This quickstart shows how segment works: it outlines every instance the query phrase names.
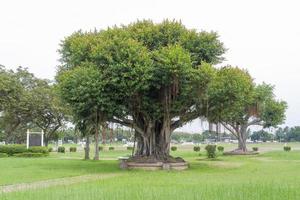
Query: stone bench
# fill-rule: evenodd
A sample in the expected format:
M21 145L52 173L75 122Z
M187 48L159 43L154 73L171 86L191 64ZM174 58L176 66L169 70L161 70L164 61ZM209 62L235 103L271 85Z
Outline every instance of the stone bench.
M118 159L120 162L120 168L123 169L127 169L128 168L127 161L129 158L130 157L119 157Z

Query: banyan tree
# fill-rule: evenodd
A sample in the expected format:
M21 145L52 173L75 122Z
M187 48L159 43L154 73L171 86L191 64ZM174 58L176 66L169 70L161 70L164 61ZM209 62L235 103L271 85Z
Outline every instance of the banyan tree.
M223 61L222 55L225 51L223 44L219 41L218 36L215 32L199 32L193 29L188 29L180 22L167 20L157 24L150 21L140 21L124 26L115 26L104 30L85 32L79 31L66 38L62 43L59 51L61 55L61 64L57 77L65 99L76 111L76 104L81 106L86 102L94 102L93 106L82 106L85 110L80 113L92 113L88 108L99 111L103 117L98 118L133 128L137 144L134 158L148 158L165 161L172 159L169 155L170 141L171 135L174 130L204 114L207 106L207 88L213 78L215 70L212 65ZM90 71L96 71L97 76L93 76L90 80L97 90L77 91L85 87L85 83L79 81L77 85L72 86L72 82L76 77L80 79L80 75L69 75L78 68L77 72L86 69ZM68 79L70 84L66 84ZM85 97L84 101L81 97Z

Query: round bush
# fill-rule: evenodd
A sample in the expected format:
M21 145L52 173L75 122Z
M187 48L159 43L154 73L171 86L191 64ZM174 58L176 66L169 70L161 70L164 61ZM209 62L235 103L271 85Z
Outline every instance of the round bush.
M210 158L216 158L216 145L207 145L205 148L205 149L207 152L207 157Z
M65 147L61 146L59 148L58 146L57 152L60 153L65 153Z
M252 150L257 152L258 151L258 147L253 147Z
M194 146L193 149L195 152L199 152L200 150L200 146Z
M8 157L8 154L4 153L0 153L0 158Z
M177 147L176 146L172 146L171 149L171 151L176 151L177 149Z
M51 148L50 146L48 149L48 152L52 152L53 150L52 146Z
M291 147L289 146L284 146L284 151L288 152L291 151Z
M222 146L218 146L217 148L219 152L223 152L224 151L224 147Z
M70 147L69 150L71 152L76 152L77 150L77 148L75 147Z
M132 146L128 146L127 149L127 150L131 150L132 152L133 148Z
M113 147L109 147L109 150L114 150L116 148Z
M103 151L104 149L104 147L103 146L99 146L99 151Z

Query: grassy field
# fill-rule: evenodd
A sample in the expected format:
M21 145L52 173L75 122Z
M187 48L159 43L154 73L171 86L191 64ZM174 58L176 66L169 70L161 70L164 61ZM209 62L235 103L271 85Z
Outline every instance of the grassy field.
M251 145L260 147L261 154L254 156L220 156L215 160L209 160L205 158L205 153L202 148L200 154L192 151L192 147L179 147L178 151L171 153L175 156L181 156L190 163L190 169L181 172L171 171L158 171L154 172L134 170L119 170L117 157L132 153L119 147L114 151L101 151L101 161L82 161L83 152L59 154L54 152L47 158L0 158L0 187L21 183L34 183L38 181L86 175L111 176L101 179L84 180L77 182L71 182L61 185L55 185L37 189L19 190L0 194L0 199L9 200L48 200L52 199L59 200L93 200L102 199L109 200L114 199L118 200L163 199L175 199L233 200L276 200L289 199L293 200L300 199L300 150L300 144L295 143L291 144L293 151L284 153L282 149L283 144L267 144ZM224 145L226 150L233 149L234 145Z

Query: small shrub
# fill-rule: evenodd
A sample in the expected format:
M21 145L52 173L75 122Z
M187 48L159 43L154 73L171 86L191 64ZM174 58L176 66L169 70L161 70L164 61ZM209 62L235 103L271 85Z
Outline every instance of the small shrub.
M76 152L77 150L77 148L75 147L70 147L69 150L71 152Z
M48 154L49 152L48 148L47 147L37 146L31 146L33 147L28 147L30 148L26 151L28 152L35 153L39 153Z
M60 153L65 153L65 147L61 146L59 148L58 146L57 152Z
M193 149L195 152L199 152L200 150L200 146L194 146Z
M132 152L133 148L132 146L128 146L127 149L127 150L131 150Z
M176 146L172 146L171 149L171 151L176 151L177 149L177 147Z
M291 147L289 146L284 146L283 150L284 148L284 151L288 152L291 151Z
M99 151L103 151L104 149L104 147L103 146L99 146Z
M207 157L210 158L216 158L216 145L207 145L205 148L205 149L207 152Z
M222 146L218 146L217 148L219 152L223 152L224 151L224 147Z
M110 148L109 146L109 150L114 150L115 148L111 146Z
M0 145L0 153L5 153L9 155L10 156L14 155L14 154L26 152L27 150L25 145L20 145L16 144L18 145Z
M51 148L50 146L48 149L48 152L52 152L53 150L52 146Z
M258 151L258 147L253 147L252 150L256 152Z
M8 157L8 154L6 153L0 153L0 158Z
M41 153L27 152L23 152L25 153L19 153L14 155L14 156L19 157L43 157L47 156L47 154Z

